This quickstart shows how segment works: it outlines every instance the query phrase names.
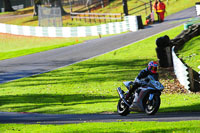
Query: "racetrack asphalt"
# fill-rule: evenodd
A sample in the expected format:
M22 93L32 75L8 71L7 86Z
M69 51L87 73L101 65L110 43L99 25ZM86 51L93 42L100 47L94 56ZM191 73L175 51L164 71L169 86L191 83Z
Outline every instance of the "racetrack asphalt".
M111 51L128 45L156 34L169 29L180 25L184 23L189 19L196 16L196 11L194 6L185 10L172 15L166 17L165 22L152 25L145 28L136 32L131 32L123 34L87 41L83 43L71 46L56 49L38 53L15 58L0 61L0 83L4 83L21 78L43 73L62 67L82 61ZM143 113L137 113L131 114L125 117L120 116L117 114L65 114L61 115L55 114L48 114L26 113L0 112L0 123L21 123L32 124L36 123L45 124L63 124L70 123L93 122L105 122L128 121L170 121L193 120L200 120L200 112L184 113L185 112L173 113L158 113L153 116L148 116Z
M136 113L130 114L126 116L121 116L117 114L59 114L61 115L55 114L44 114L30 113L26 113L4 112L0 112L0 123L4 123L2 124L8 123L27 124L64 124L75 123L94 122L118 122L137 121L157 121L164 122L179 121L196 120L200 120L200 112L177 112L171 113L173 112L167 113L158 113L154 115L147 115L144 113Z
M186 22L189 18L196 17L196 11L194 6L185 10L172 15L168 16L163 23L159 23L148 26L143 29L136 32L131 32L123 34L107 37L92 40L79 44L47 51L19 57L0 61L0 83L4 83L21 78L26 77L51 71L55 69L73 64L93 57L106 53L125 46L146 38L164 31L177 26Z

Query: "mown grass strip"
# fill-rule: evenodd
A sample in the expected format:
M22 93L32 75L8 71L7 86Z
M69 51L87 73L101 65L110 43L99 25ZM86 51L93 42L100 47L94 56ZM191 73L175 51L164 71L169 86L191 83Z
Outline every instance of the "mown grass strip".
M7 132L11 133L16 132L52 132L57 133L57 132L61 133L68 132L90 132L94 133L105 132L131 132L131 133L135 132L139 133L143 132L147 133L158 132L166 133L171 132L181 133L196 132L200 132L200 127L199 129L200 121L190 121L170 122L122 122L118 121L120 122L104 123L87 123L75 124L55 125L42 125L36 124L32 125L26 124L0 124L0 131L3 132Z
M0 60L17 57L20 56L31 54L44 51L53 49L67 46L72 45L74 45L78 43L82 43L84 41L97 38L99 38L95 36L93 37L84 37L76 38L78 37L70 38L57 38L39 37L32 37L20 36L8 34L0 34L0 48L1 46L0 53Z

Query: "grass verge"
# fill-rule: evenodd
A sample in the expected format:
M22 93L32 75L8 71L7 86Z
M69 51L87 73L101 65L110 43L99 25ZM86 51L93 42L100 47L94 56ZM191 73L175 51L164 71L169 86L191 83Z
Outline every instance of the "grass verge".
M62 38L57 38L39 37L32 37L20 36L8 34L0 34L0 48L1 46L0 53L0 60L16 57L25 55L32 54L38 52L49 50L66 46L73 45L78 44L76 43L81 43L84 41L92 39L98 38L97 36L91 37L86 37Z
M61 133L66 132L92 132L96 133L101 132L138 132L136 133L145 132L145 133L160 132L164 133L171 132L181 133L196 132L200 132L200 127L199 129L200 121L181 121L179 122L122 122L102 123L87 123L75 124L55 125L41 125L37 124L33 125L24 124L26 125L20 124L0 124L0 131L3 132L7 132L11 133L16 132L52 132L56 133L57 132Z
M179 58L182 58L185 63L189 66L193 68L194 70L199 71L198 67L200 64L200 44L199 46L200 40L200 36L198 36L191 39L191 40L184 44L184 46L180 51L179 49L178 55L179 53Z

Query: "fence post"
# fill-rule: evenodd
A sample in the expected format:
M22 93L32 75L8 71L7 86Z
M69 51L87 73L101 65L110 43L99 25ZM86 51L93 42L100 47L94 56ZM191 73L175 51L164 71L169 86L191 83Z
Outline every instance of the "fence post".
M194 83L194 78L193 71L189 66L188 68L189 75L190 87L190 91L194 91L195 90Z
M101 5L103 9L104 7L104 2L105 1L101 0Z
M128 11L127 0L123 0L123 8L125 16L128 16Z
M145 12L147 16L147 11L146 2L145 4Z
M200 84L199 73L194 70L193 69L189 67L188 69L189 71L189 75L190 85L190 89L192 92L196 92L200 91Z
M199 80L200 78L200 70L199 72ZM200 69L200 66L197 67Z
M152 0L150 0L150 10L152 14Z

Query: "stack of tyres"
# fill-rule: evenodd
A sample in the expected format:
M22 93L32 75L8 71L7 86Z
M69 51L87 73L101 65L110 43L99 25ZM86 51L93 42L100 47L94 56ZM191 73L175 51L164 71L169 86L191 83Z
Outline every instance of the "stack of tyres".
M171 51L170 40L168 36L166 34L165 36L158 38L157 37L156 43L157 47L156 49L157 55L157 59L158 57L160 67L172 67L173 63L172 65L172 58Z

